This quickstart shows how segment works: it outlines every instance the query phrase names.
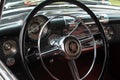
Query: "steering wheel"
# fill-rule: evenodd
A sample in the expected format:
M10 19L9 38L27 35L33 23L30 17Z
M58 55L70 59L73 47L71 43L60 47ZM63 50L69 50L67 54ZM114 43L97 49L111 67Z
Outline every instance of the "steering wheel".
M89 75L93 68L95 63L97 54L96 55L97 49L95 39L91 31L82 19L77 18L77 17L66 14L62 14L55 16L51 18L42 26L40 31L39 34L37 43L38 53L36 53L37 58L40 60L41 60L42 65L44 68L53 79L58 80L59 80L48 68L45 63L43 59L45 59L45 57L54 57L57 55L61 56L65 61L66 62L67 62L71 72L74 80L82 80L86 78ZM20 44L20 52L22 60L23 65L27 73L31 80L33 80L35 79L29 69L28 64L28 56L27 52L29 48L28 49L29 45L26 49L26 42L28 44L26 38L27 30L27 25L28 25L30 20L32 20L32 19L38 12L40 10L46 6L55 2L67 2L75 5L87 12L91 17L93 19L99 30L99 38L101 38L103 42L104 52L104 59L101 71L99 76L98 79L102 79L103 78L103 74L105 70L106 64L107 66L108 52L108 42L105 35L103 28L97 17L95 15L90 9L80 2L76 0L46 0L41 3L31 11L31 13L27 16L25 20L24 25L21 30L20 35L19 46ZM73 21L77 24L74 27L70 32L63 35L64 34L57 34L53 31L55 30L51 28L51 34L47 36L46 44L44 44L44 46L50 47L48 48L50 49L41 48L43 47L43 42L42 42L44 30L47 24L49 24L49 22L59 17L67 17L65 16L70 17L75 19L75 21ZM83 43L89 42L87 41L90 40L93 42L94 56L90 67L86 73L83 77L80 77L78 68L76 64L76 60L79 59L82 53L83 49L82 47ZM87 38L83 38L77 37L74 33L78 28L82 28L79 26L83 26L83 28L87 30L87 34L88 34ZM53 36L54 34L54 38Z

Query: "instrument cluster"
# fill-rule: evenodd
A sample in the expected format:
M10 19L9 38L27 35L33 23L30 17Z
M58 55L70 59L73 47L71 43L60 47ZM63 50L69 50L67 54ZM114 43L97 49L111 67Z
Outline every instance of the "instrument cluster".
M34 17L33 18L29 23L27 26L28 28L28 32L27 30L28 34L28 37L32 40L38 40L39 33L41 29L42 25L43 27L44 25L48 19L47 18L47 17L39 15ZM45 25L45 28L43 30L42 37L43 37L47 34L48 30L48 25Z
M45 37L49 32L51 28L52 33L56 33L62 35L60 34L66 35L70 33L79 23L75 22L76 21L75 18L68 16L64 16L60 18L56 18L50 21L51 22L45 25L45 23L49 20L46 16L40 15L38 15L34 17L33 18L29 23L27 26L28 27L28 31L27 32L28 36L30 39L35 41L38 40L39 32L40 34L41 27L45 26L42 32L42 37ZM94 34L98 34L99 32L98 27L94 24L96 23L91 23L87 22L89 23L84 22L85 23L78 26L78 27L74 32L73 30L73 34L80 37L90 34L90 31L94 36ZM114 34L111 27L101 22L103 26L104 31L106 35L106 36L108 39L109 40L111 39L113 34Z

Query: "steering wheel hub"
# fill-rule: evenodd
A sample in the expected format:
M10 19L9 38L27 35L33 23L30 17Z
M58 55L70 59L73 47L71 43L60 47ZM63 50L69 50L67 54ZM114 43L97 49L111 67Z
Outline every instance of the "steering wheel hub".
M80 56L81 52L81 44L79 40L75 37L71 36L66 36L68 37L65 37L60 40L60 44L61 48L64 53L65 58L68 59L76 59Z

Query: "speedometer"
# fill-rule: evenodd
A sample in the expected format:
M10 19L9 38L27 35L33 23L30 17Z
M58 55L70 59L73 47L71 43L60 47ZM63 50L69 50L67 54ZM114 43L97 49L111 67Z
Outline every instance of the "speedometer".
M36 16L29 22L28 27L28 37L33 40L38 40L39 33L41 28L45 23L48 19L46 17L42 16L38 15L40 16ZM46 25L44 29L42 34L43 36L41 37L43 37L47 34L48 30L48 26Z

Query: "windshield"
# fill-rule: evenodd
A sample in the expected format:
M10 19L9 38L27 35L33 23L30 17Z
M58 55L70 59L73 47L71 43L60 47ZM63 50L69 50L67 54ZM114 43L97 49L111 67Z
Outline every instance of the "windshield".
M92 2L96 3L109 4L109 0L81 0L79 1L86 2L90 2L87 4L92 3L94 3ZM24 0L24 3L27 5L36 5L45 0ZM59 4L60 4L60 3L59 2Z
M6 0L5 9L14 8L22 7L33 6L37 5L43 1L45 0ZM120 6L120 0L80 0L82 3L92 5L115 5ZM65 4L62 2L60 3L55 3L58 4Z

